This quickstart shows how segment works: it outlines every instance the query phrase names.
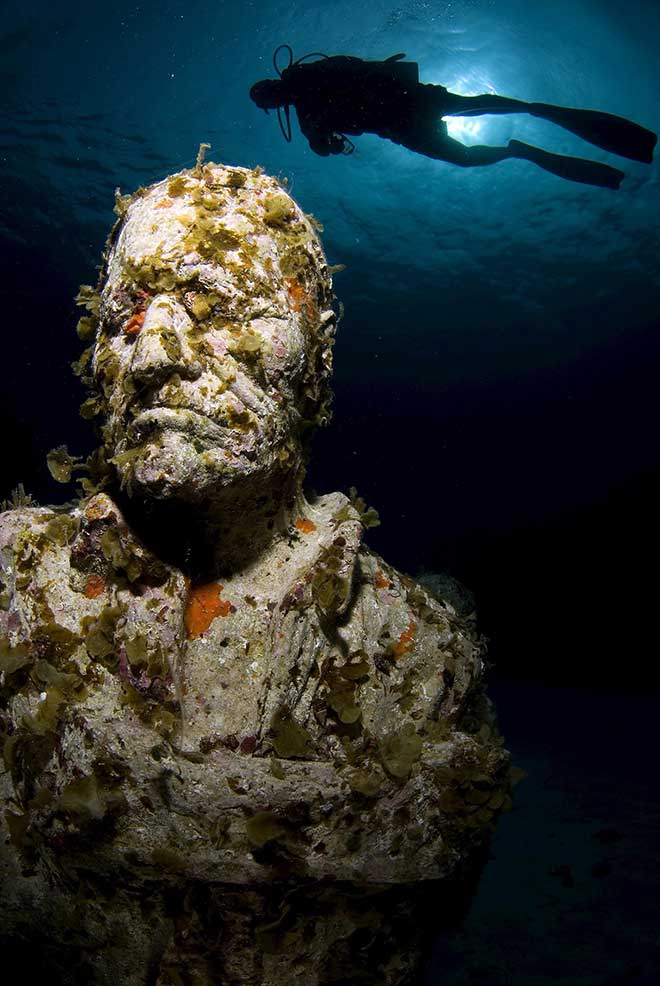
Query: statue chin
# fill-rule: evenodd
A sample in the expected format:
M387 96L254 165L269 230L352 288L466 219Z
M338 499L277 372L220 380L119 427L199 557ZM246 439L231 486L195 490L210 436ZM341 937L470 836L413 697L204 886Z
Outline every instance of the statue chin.
M202 448L197 440L178 431L159 436L157 441L146 441L130 451L118 455L114 461L121 488L130 496L160 500L175 500L192 503L208 502L240 481L265 471L264 464L252 456L238 454L225 447Z

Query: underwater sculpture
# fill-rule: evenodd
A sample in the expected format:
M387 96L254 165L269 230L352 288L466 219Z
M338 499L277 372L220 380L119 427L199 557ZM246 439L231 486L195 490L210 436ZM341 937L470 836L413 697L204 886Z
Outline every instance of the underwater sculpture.
M507 146L465 145L449 136L444 116L524 113L552 122L599 147L639 162L651 163L658 135L628 119L602 112L519 100L488 93L468 97L453 93L441 85L420 83L418 63L402 61L406 56L400 52L383 61L366 60L346 55L327 56L318 51L294 60L290 45L279 45L272 59L279 78L260 80L250 88L250 98L263 110L276 109L284 137L291 140L289 106L294 105L301 130L313 151L322 156L353 153L354 145L346 134L374 133L423 155L463 167L483 167L508 159L524 159L551 173L571 181L617 190L625 176L621 170L599 162L555 153L512 139ZM289 54L289 64L281 70L276 59L283 49ZM283 108L286 115L286 129L280 113Z
M410 983L417 963L421 906L440 928L465 903L495 819L508 800L509 765L483 685L483 647L470 621L360 545L365 507L338 493L306 499L302 483L309 436L328 417L331 349L335 327L331 275L313 225L275 179L253 170L200 163L118 202L119 220L110 236L97 290L83 287L78 299L89 311L78 326L89 347L75 368L92 390L82 414L99 417L101 442L80 499L60 507L16 506L0 516L0 652L3 747L0 924L3 940L44 954L50 981L71 984L255 986ZM52 473L67 480L73 461L60 449L50 459Z

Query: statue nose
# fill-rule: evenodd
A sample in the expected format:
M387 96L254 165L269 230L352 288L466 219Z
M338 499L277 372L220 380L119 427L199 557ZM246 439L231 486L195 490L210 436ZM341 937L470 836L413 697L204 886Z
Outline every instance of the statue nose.
M134 345L130 368L131 375L136 382L148 386L157 385L176 373L187 379L196 379L202 374L202 368L187 340L188 331L191 326L191 320L183 305L174 298L160 294L151 301L146 311L144 321Z

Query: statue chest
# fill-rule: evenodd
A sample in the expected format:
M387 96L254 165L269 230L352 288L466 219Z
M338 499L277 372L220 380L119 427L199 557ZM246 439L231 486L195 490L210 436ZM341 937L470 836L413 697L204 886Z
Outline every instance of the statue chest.
M313 606L309 605L302 588L291 591L289 579L284 586L276 579L269 585L254 579L244 581L239 578L223 584L216 582L193 588L188 595L184 611L185 642L181 649L177 672L182 708L183 742L187 749L202 749L218 742L231 747L242 746L250 751L269 733L273 719L284 709L307 715L318 681L318 667L328 649L328 642L321 629Z
M211 587L201 587L205 593L195 590L190 594L185 611L186 638L181 650L178 674L181 696L184 745L189 749L219 743L235 749L259 731L263 695L269 684L272 646L271 638L273 618L267 606L248 595L229 590L212 582Z

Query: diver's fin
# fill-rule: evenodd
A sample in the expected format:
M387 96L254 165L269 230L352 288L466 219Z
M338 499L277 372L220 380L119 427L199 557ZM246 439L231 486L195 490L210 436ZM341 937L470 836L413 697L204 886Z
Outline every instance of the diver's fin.
M623 172L608 165L584 159L555 154L516 140L509 140L508 147L512 157L527 160L547 171L565 179L585 184L614 189L618 189L625 176Z
M567 108L541 103L530 103L528 112L534 116L544 119L556 124L599 147L630 159L648 163L652 162L654 149L658 139L655 133L629 120L618 116L597 111Z
M406 57L406 53L397 53L384 60L387 62L393 62L398 61Z

